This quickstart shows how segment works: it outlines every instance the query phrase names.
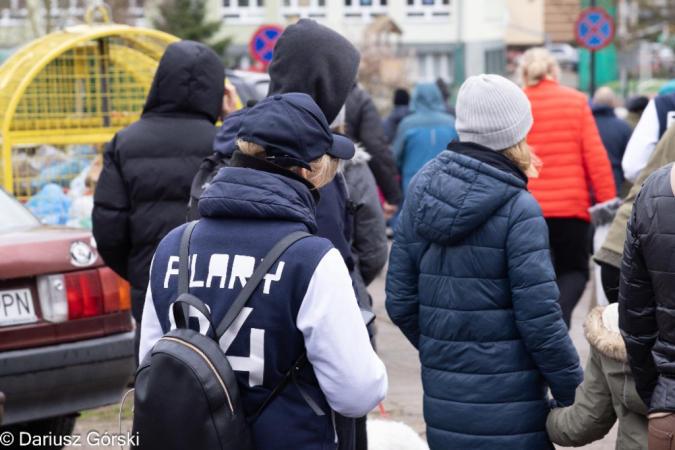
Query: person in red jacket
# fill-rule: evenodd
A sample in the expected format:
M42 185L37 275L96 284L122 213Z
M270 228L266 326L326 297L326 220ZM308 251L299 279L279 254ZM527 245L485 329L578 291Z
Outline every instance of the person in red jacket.
M521 70L525 86L524 91L531 103L534 123L527 137L529 143L543 164L539 177L530 181L529 188L541 207L549 229L550 247L560 293L559 301L565 322L569 328L572 311L580 299L589 277L589 263L590 251L589 234L590 218L588 209L591 205L591 187L596 202L600 203L616 198L616 191L610 162L602 142L586 97L576 90L562 86L557 82L559 66L550 53L541 47L526 51L521 60Z

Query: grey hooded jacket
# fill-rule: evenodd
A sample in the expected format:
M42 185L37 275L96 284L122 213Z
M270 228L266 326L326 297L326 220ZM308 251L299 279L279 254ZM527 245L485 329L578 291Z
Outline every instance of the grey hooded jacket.
M351 160L345 161L343 168L348 190L354 209L354 227L351 245L351 249L355 264L354 275L360 299L364 303L369 303L369 297L366 288L374 279L386 263L388 252L385 221L377 190L375 179L368 165L371 157L360 145L356 145L356 154Z

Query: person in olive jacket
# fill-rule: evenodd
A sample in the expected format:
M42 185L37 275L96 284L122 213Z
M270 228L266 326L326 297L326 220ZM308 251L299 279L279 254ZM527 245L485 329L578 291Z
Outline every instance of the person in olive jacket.
M672 163L657 170L649 176L637 196L633 205L633 211L628 223L622 261L619 294L620 328L625 342L638 393L649 408L649 450L673 448L673 435L675 431L675 299L675 172Z
M476 449L553 449L544 425L551 406L547 397L548 387L558 405L572 404L575 390L584 378L577 353L568 334L557 299L559 294L549 252L548 231L540 206L527 189L528 173L536 175L525 139L533 121L529 100L517 85L498 75L471 76L461 87L457 101L457 129L460 140L451 142L446 150L424 166L413 179L395 229L386 284L386 307L391 319L420 353L424 394L424 415L427 425L427 438L431 450Z
M186 210L192 181L203 159L213 153L213 141L218 129L214 126L223 110L224 82L224 69L220 57L206 45L191 41L181 41L168 46L160 61L140 119L117 133L105 148L103 169L94 193L93 232L99 252L107 265L123 278L130 282L133 318L140 324L148 285L151 260L160 241L174 228L185 222Z
M635 383L629 365L625 346L619 329L618 304L614 303L606 307L602 306L594 308L587 317L584 323L584 334L591 346L590 355L585 368L584 380L576 391L574 404L565 408L554 408L547 418L547 431L550 438L555 444L562 446L582 446L603 438L618 420L619 424L616 442L616 450L639 450L647 448L647 409L636 391Z

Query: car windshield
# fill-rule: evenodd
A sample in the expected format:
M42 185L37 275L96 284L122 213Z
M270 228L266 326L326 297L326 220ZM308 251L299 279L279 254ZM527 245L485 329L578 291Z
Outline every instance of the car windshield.
M0 189L0 211L2 212L0 215L0 233L9 231L18 228L32 227L40 225L40 221L34 216L17 200L3 189Z

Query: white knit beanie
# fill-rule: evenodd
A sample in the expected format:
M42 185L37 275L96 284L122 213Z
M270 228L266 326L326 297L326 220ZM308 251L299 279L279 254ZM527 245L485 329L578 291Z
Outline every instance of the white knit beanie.
M533 123L530 102L522 90L514 83L499 75L483 74L476 76L471 76L463 83L459 91L456 103L456 111L457 115L456 128L460 141L476 143L497 151L509 148L523 140L529 131Z

